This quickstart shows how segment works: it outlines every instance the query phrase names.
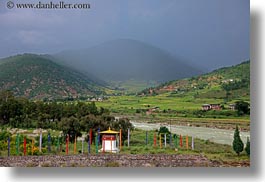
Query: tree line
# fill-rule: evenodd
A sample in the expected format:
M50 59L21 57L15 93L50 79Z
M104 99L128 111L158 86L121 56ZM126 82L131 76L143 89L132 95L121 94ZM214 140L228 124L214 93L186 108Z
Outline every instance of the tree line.
M29 100L25 98L15 97L11 91L0 91L0 124L3 126L7 126L13 128L38 128L58 130L63 131L64 137L68 134L70 137L70 141L73 142L75 137L81 136L81 132L87 132L92 128L95 134L98 129L102 130L100 131L106 130L110 127L115 130L123 129L121 130L126 131L128 128L133 129L133 127L129 120L125 118L119 119L117 122L114 117L110 115L109 110L104 108L97 108L94 102L89 103L85 102L51 102L35 101ZM121 132L124 140L126 140L127 136L126 132Z

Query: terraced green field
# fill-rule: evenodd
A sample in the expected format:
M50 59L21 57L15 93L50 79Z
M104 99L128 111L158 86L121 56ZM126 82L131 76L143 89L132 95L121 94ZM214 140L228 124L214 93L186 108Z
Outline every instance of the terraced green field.
M198 126L218 128L227 129L234 129L236 125L240 126L242 130L246 131L250 130L250 115L238 116L236 111L229 110L229 104L233 103L238 100L233 100L227 103L225 103L223 99L216 99L194 98L193 96L187 95L183 97L175 97L170 95L170 93L165 93L154 96L114 96L102 102L96 102L97 107L103 107L109 109L113 116L129 117L132 120L149 122L156 123L167 123L171 122L171 124L180 125ZM207 104L212 103L219 104L223 105L224 109L217 111L202 111L201 106L207 103ZM150 109L151 110L155 108L157 108L151 112L147 113Z
M126 96L112 97L108 100L103 102L99 102L95 104L100 107L105 107L110 109L114 111L115 109L119 110L123 109L127 110L144 109L155 107L158 107L163 110L166 109L166 110L170 109L175 110L196 110L201 109L201 105L204 103L220 103L224 100L220 99L197 99L195 100L191 97L180 98L178 97L171 97L167 94L161 94L161 95L146 97L130 96Z

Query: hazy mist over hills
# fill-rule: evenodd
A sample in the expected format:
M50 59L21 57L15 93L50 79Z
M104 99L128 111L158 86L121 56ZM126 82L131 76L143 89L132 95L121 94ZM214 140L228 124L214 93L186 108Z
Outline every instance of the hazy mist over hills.
M55 55L54 56L56 61L61 64L69 66L85 73L94 75L95 77L105 81L123 81L131 79L138 80L154 80L160 82L193 76L203 73L201 69L193 67L179 59L174 57L166 51L139 41L127 39L116 39L118 40L109 41L93 47L81 50L64 51Z
M54 54L66 50L73 50L86 49L103 43L108 41L120 39L127 39L138 40L145 43L166 51L177 58L178 61L189 62L193 66L198 65L210 71L226 66L230 66L241 63L244 60L250 59L250 2L239 0L206 0L202 1L194 0L176 0L172 1L154 0L117 0L113 1L97 0L90 0L91 9L87 10L77 10L55 11L44 9L37 11L30 9L14 9L11 11L7 9L5 0L0 2L0 20L1 24L0 33L0 58L26 53L41 54ZM104 56L111 56L108 52L100 52L99 60ZM27 3L39 3L34 0L27 0ZM126 51L121 49L120 54ZM94 61L88 57L88 61ZM129 73L129 69L125 71ZM74 62L72 58L70 61ZM103 64L101 70L103 70Z

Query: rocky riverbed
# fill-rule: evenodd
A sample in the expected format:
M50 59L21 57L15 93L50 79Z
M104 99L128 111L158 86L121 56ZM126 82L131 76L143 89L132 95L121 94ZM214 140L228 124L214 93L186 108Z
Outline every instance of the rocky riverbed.
M148 123L131 121L131 122L135 128L137 128L145 130L153 130L157 129L158 130L161 126L165 126L166 127L173 133L180 134L183 136L187 135L191 136L205 140L208 140L217 143L223 144L232 145L233 140L234 132L233 130L229 130L212 128L201 127L185 126L167 125L159 123ZM250 137L250 132L245 132L241 131L240 133L242 141L243 141L245 145L247 141L247 137Z

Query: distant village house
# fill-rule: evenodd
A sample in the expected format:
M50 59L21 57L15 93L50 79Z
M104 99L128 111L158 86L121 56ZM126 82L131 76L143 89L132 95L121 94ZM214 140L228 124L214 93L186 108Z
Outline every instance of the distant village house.
M221 110L221 105L219 104L203 104L202 106L202 110L208 111L209 110Z
M94 98L88 99L88 101L95 102L102 102L103 100L104 99L100 97L98 98Z
M229 109L231 110L235 110L235 106L237 105L234 104L229 104Z
M206 111L211 109L211 105L209 104L203 104L202 106L202 110L205 110Z
M160 108L156 106L157 107L153 107L149 109L146 111L146 115L149 115L154 114L152 113L160 110Z

